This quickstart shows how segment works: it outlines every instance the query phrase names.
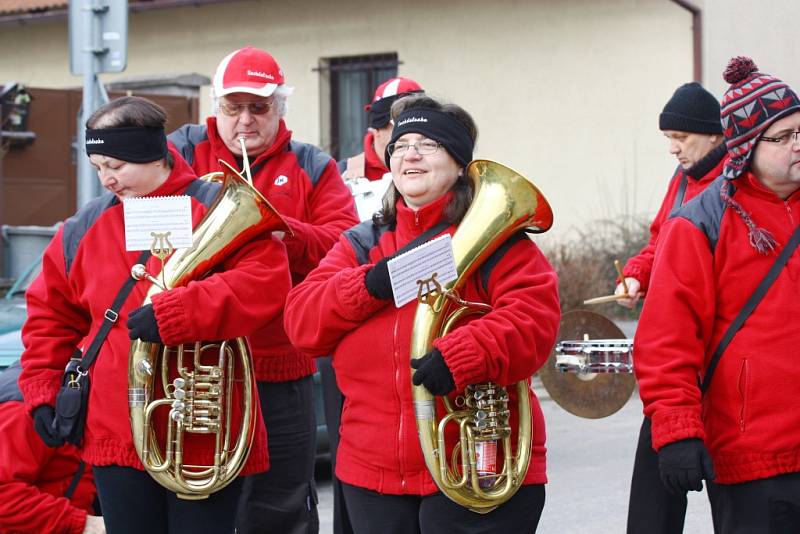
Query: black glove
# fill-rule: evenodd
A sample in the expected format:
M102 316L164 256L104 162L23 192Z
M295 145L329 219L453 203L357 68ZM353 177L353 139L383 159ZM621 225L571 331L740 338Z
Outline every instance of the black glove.
M157 322L155 316L152 304L148 304L138 308L130 313L127 323L130 339L140 339L145 342L162 343Z
M696 438L690 438L665 445L658 453L660 476L665 487L673 493L680 494L692 490L701 492L703 488L702 479L712 481L716 479L711 458L705 446L701 440Z
M54 423L55 415L55 409L52 405L43 404L34 409L32 415L33 417L34 429L41 439L48 447L55 448L64 445L65 440L57 435Z
M394 298L388 270L388 261L395 256L390 256L383 258L373 265L373 267L366 273L364 282L368 293L375 298L380 299L389 300Z
M411 367L416 370L412 378L413 384L417 386L424 385L433 395L442 396L446 395L455 389L455 383L452 374L445 361L443 356L439 350L435 348L433 350L420 358L411 360Z

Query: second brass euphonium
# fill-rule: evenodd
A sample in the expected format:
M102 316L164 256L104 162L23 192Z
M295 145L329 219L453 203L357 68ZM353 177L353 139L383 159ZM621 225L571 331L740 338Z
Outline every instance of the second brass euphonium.
M184 499L202 499L223 488L237 477L248 457L256 426L257 396L249 346L245 337L221 341L206 341L174 347L134 340L130 347L128 375L130 419L134 444L142 464L155 480ZM147 304L156 293L185 285L203 277L254 237L270 231L290 231L285 222L265 198L234 170L229 168L224 174L220 190L212 206L193 232L193 248L177 250L163 266L163 274L155 278L143 272L144 266L135 266L131 273L136 279L146 278L154 283L142 304ZM211 441L215 450L212 463L201 465L186 463L185 439L187 435ZM162 447L156 427L162 423L161 432L166 434L166 442ZM234 419L241 420L238 429L230 427ZM157 410L162 419L155 420Z
M501 385L489 383L469 385L455 407L448 397L442 397L447 414L437 422L435 398L424 386L411 385L420 442L426 465L439 489L453 501L477 513L488 513L511 498L523 483L529 465L531 444L531 411L527 380L516 383L519 426L515 452L512 446L512 432L509 426L508 391ZM417 306L411 341L411 359L420 358L432 349L434 340L447 334L462 317L473 314L483 314L492 309L488 305L462 301L457 295L457 291L491 254L516 232L525 229L534 233L546 232L552 224L552 209L538 189L523 176L500 164L489 160L475 160L469 164L466 171L474 186L474 200L452 239L458 278ZM505 463L492 474L479 472L479 447L485 451L488 445L501 449ZM458 425L460 440L455 446L452 465L448 459L445 428L450 423Z

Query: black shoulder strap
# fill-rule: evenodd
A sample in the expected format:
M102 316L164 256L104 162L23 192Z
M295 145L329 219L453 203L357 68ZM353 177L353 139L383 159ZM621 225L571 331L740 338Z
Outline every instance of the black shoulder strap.
M723 335L711 358L701 385L701 392L705 393L710 385L713 374L724 352L735 335L755 309L779 275L800 242L800 225L792 235L790 240L784 248L742 309Z
M64 494L67 499L71 499L85 470L85 464L83 460L81 460L73 477L71 480L70 484Z
M503 243L480 267L480 274L482 286L484 291L488 291L489 281L490 276L493 269L511 248L518 242L525 239L529 239L526 232L520 231L514 234Z
M423 244L450 226L451 224L446 221L441 221L421 234L397 251L397 255Z
M110 308L105 311L103 323L94 339L82 357L81 365L82 371L87 371L94 362L105 339L118 318L118 313L128 296L133 287L137 281L133 278L129 276L119 291ZM140 256L137 262L143 264L147 261L151 254L150 250L146 250ZM76 351L76 356L78 356L79 351Z
M687 188L688 181L686 173L682 173L681 180L672 209L673 211L683 205L683 201L685 197L685 193Z

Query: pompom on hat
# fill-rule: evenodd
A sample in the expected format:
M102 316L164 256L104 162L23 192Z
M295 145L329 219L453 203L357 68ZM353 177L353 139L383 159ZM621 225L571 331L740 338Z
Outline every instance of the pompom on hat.
M750 57L738 56L730 60L723 74L725 81L731 84L725 93L721 105L721 122L725 141L730 157L723 171L723 176L728 179L735 179L747 169L754 147L765 130L777 120L800 109L800 100L795 92L783 81L771 75L759 72L757 66Z

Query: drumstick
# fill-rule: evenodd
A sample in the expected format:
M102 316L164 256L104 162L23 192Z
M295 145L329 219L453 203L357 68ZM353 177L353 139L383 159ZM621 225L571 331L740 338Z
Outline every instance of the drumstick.
M617 271L626 296L628 295L629 288L628 287L624 276L622 270L619 260L614 260L614 265Z
M582 301L584 305L588 305L601 304L629 298L628 294L621 294L617 295L612 295L597 297Z

